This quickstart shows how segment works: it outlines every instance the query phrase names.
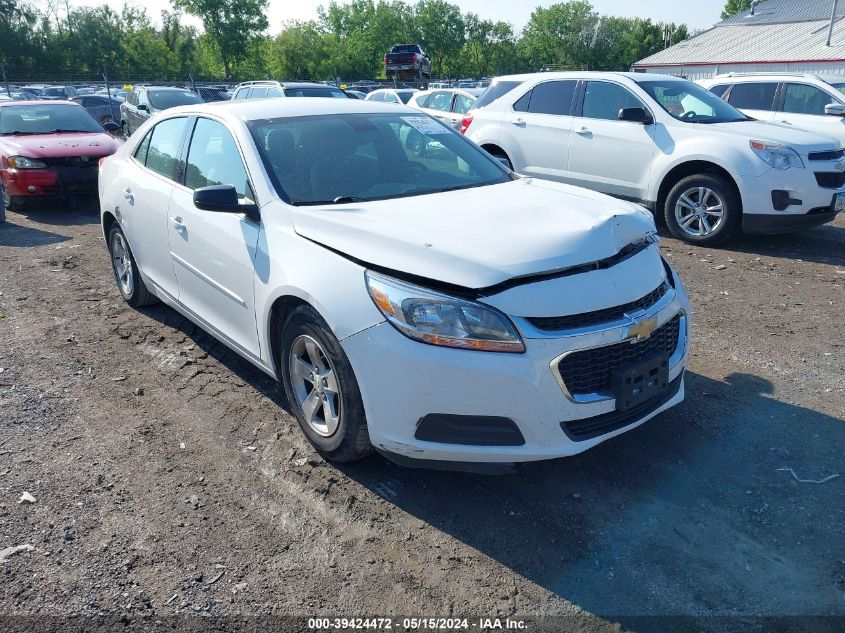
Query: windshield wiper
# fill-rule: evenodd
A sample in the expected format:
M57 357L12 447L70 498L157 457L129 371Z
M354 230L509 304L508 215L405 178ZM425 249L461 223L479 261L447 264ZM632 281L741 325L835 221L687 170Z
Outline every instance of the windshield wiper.
M32 131L27 132L15 130L12 131L0 133L0 135L4 136L19 135L33 135L42 134L45 132L30 132Z
M90 133L90 131L88 130L70 129L65 129L57 128L59 129L55 129L50 133Z
M357 202L363 202L367 200L365 198L354 196L348 195L346 196L339 196L333 199L332 202L333 204L337 204Z
M294 202L298 206L316 206L336 204L341 204L357 202L365 202L369 199L353 196L339 196L331 200L309 201Z

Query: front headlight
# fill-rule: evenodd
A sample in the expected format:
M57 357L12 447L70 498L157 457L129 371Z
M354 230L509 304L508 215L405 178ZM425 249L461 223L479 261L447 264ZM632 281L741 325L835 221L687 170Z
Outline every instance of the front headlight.
M41 161L21 156L12 156L8 158L8 163L11 168L24 169L33 169L46 168L46 164Z
M490 307L477 303L456 298L368 271L366 277L368 291L375 304L391 325L410 338L433 345L472 350L519 353L526 351L524 345L515 327L505 315Z
M772 167L779 170L787 170L791 168L804 168L804 164L799 154L793 149L782 145L760 141L751 141L750 145L755 154Z

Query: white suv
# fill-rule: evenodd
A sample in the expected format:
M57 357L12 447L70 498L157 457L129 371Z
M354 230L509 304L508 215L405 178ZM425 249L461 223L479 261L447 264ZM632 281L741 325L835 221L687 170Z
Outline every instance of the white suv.
M811 74L792 73L780 74L758 73L733 73L697 82L750 117L763 121L771 121L834 137L845 145L845 77L822 77Z
M784 126L753 121L705 89L687 80L656 74L576 72L533 74L498 78L489 91L503 95L491 101L485 94L463 120L462 132L519 173L579 185L639 203L664 215L671 234L690 242L713 245L725 240L741 227L747 232L768 233L789 231L829 222L845 207L845 156L841 141Z

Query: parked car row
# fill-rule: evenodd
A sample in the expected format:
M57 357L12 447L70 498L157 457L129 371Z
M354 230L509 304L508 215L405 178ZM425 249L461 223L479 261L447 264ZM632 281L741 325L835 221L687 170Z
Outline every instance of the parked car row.
M741 229L750 233L774 233L809 227L831 221L845 206L845 154L842 140L787 126L754 120L702 87L680 78L638 73L581 73L553 73L500 77L462 120L462 132L518 173L580 186L639 203L662 216L673 235L689 242L714 245L727 239Z

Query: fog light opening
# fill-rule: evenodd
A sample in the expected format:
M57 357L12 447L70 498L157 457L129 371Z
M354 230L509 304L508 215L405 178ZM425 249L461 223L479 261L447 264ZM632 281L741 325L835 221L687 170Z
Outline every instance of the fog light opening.
M37 187L33 185L29 185L26 190L30 193L35 193L37 189Z

